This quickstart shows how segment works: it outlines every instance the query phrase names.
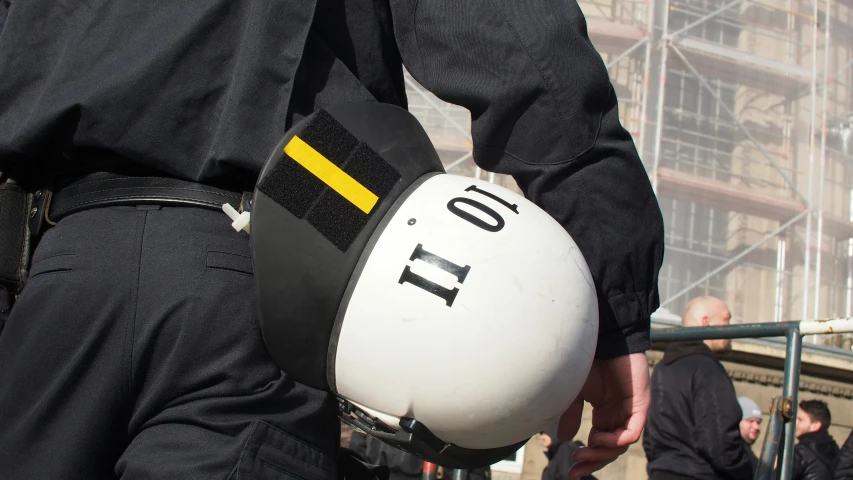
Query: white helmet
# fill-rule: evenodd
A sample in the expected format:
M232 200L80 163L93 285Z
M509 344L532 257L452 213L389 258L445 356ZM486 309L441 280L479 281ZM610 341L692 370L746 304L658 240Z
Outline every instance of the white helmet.
M598 324L597 300L592 278L578 247L560 224L533 203L507 189L475 179L444 174L435 151L417 121L401 108L379 104L346 104L320 111L291 129L262 172L252 205L252 242L264 340L276 363L296 380L338 395L343 419L380 438L449 468L481 467L504 458L565 411L586 380L595 352Z

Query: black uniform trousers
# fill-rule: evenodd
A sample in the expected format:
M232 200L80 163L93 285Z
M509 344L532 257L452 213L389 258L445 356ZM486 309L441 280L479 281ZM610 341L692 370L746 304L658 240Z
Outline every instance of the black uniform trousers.
M142 206L92 209L68 216L46 232L35 252L29 282L15 304L0 337L0 478L7 480L30 479L94 479L117 478L290 479L325 480L338 477L334 462L340 433L335 400L329 395L294 383L274 365L263 346L257 318L248 235L233 231L225 214L199 208Z

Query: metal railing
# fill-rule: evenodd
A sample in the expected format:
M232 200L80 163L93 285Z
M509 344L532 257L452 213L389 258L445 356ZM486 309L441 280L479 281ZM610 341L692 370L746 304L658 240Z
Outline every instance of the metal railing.
M784 368L783 395L773 399L770 408L770 420L762 447L760 460L754 478L758 480L768 480L775 478L774 471L779 457L781 480L791 480L796 413L802 348L802 339L803 335L842 333L853 332L853 318L840 318L827 320L745 324L723 326L687 327L651 330L651 341L675 341L780 337L786 337L786 354Z
M468 471L463 469L444 469L443 474L439 479L438 470L438 466L434 463L424 461L423 463L422 480L467 480L468 475Z

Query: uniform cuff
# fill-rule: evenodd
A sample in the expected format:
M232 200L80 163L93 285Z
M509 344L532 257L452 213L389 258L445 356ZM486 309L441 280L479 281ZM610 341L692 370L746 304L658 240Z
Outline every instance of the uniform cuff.
M650 304L657 308L658 302L658 293L654 291L649 293L616 294L605 299L599 298L599 331L598 342L595 357L604 360L620 356L648 351L651 347L650 336Z

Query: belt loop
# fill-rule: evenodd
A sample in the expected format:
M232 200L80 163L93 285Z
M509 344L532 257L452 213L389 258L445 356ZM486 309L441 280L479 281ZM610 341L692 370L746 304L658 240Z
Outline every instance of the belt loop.
M250 212L252 207L253 193L252 191L244 191L241 197L239 208L240 213L245 212Z
M49 215L50 211L51 203L53 196L53 189L48 189L45 193L46 197L43 209L45 222L50 226L56 225L56 222L50 219Z
M239 208L240 213L245 212L250 212L252 208L252 204L254 189L258 177L247 173L243 177L243 191Z
M48 187L43 187L33 192L31 195L32 200L30 205L30 209L28 213L28 219L30 235L35 239L45 230L50 226L57 224L49 219L49 214L50 203L52 196L52 189Z

